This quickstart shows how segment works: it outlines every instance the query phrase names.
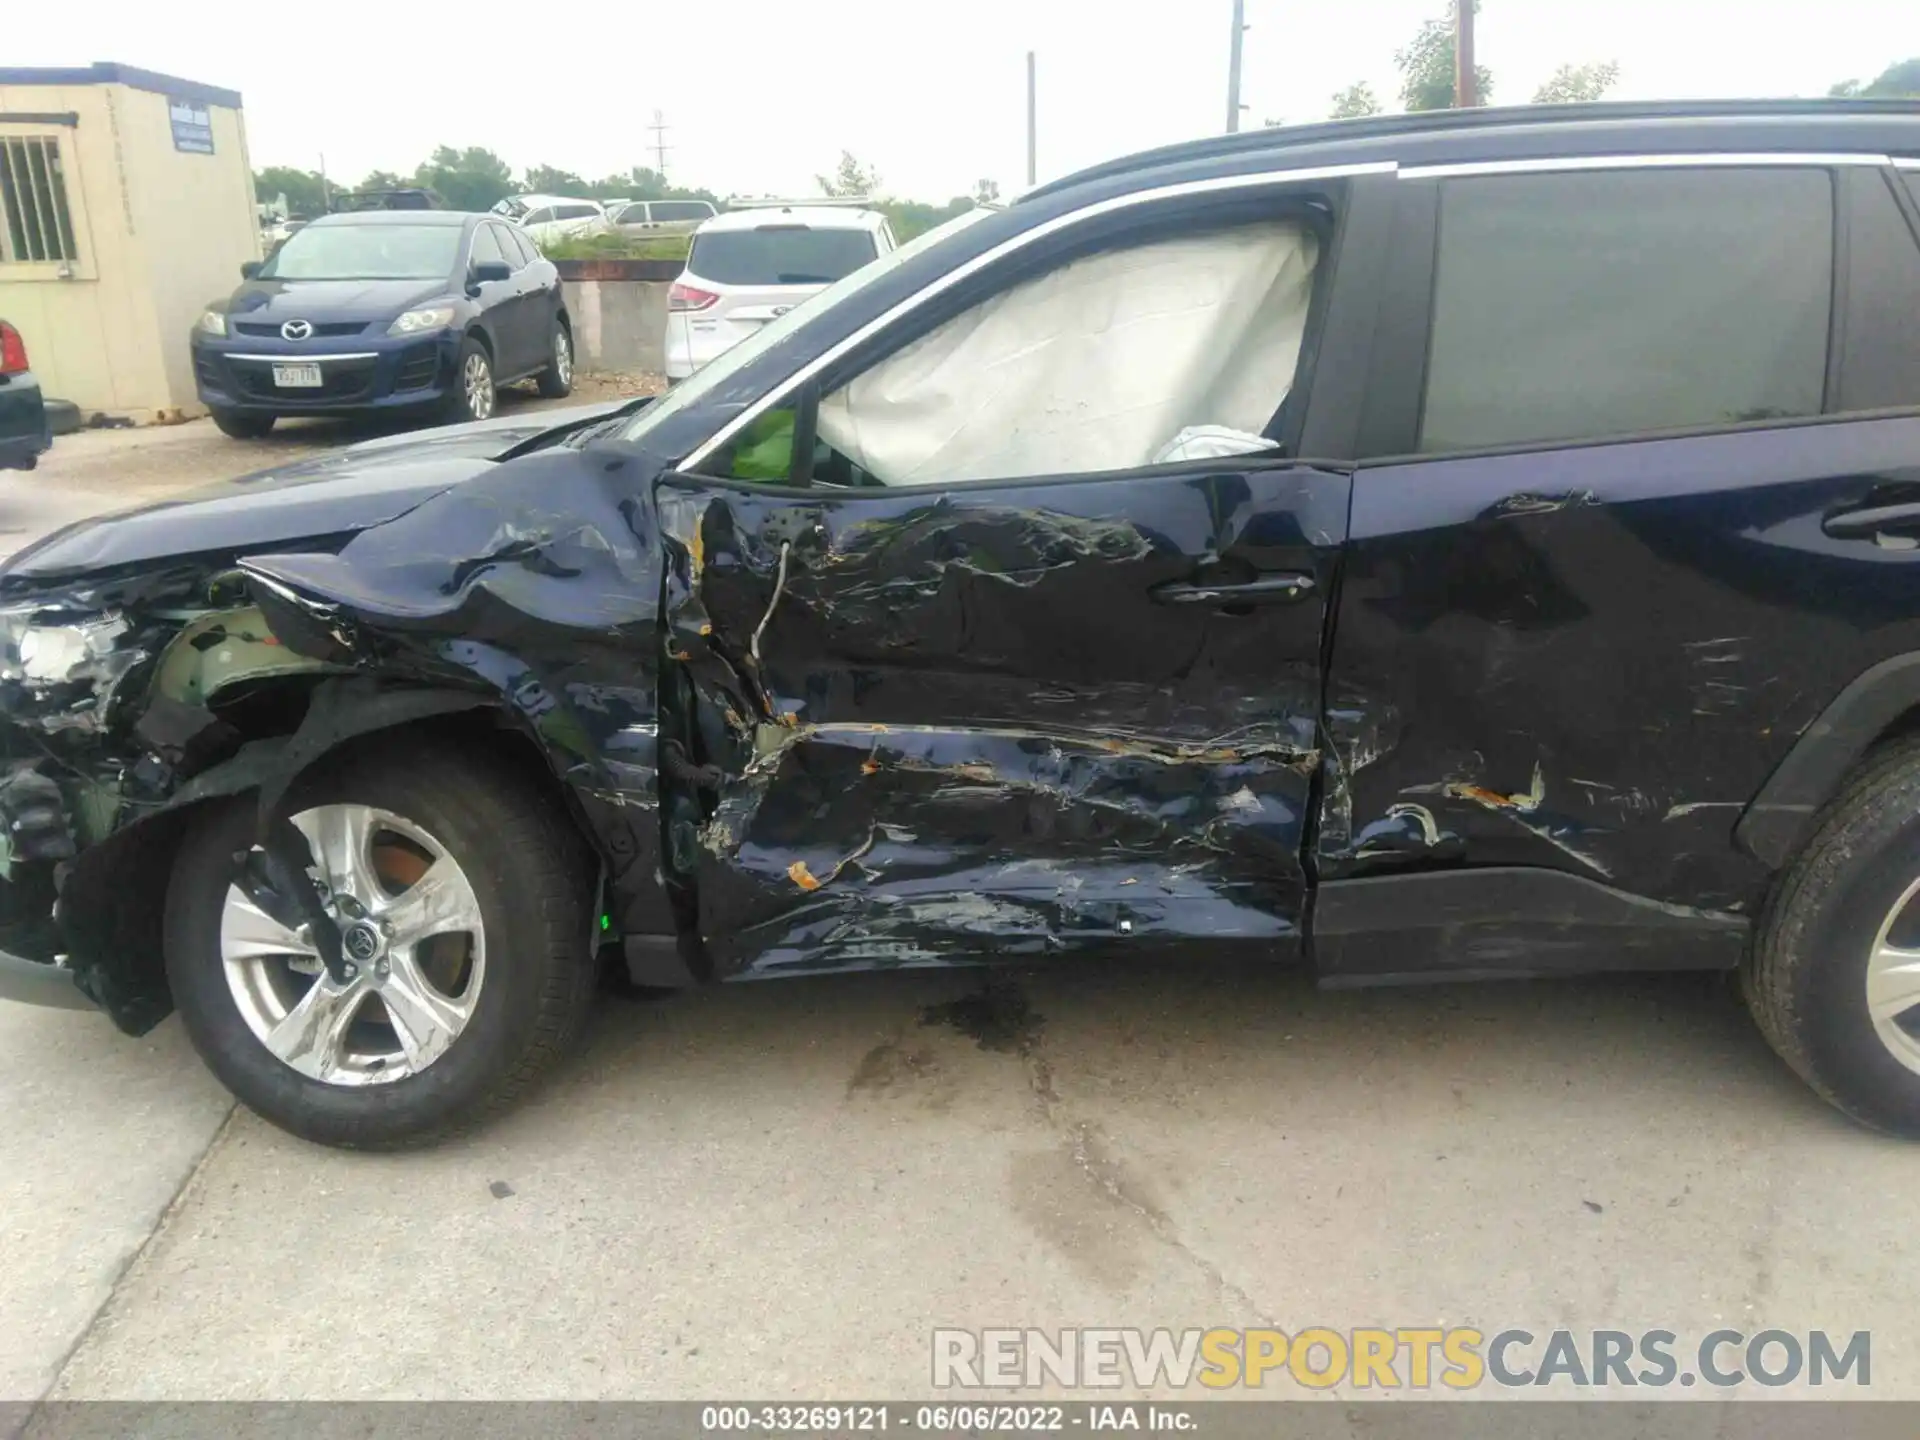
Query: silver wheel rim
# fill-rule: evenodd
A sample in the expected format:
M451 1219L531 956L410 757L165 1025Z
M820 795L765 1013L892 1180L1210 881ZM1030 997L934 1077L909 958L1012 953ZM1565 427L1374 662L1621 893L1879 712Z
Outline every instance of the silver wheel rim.
M1882 920L1869 955L1865 981L1867 1007L1877 1035L1893 1057L1910 1070L1920 1074L1920 948L1891 943L1895 926L1920 890L1920 878L1910 884Z
M389 1083L420 1073L442 1057L470 1023L485 979L484 928L473 886L443 844L416 823L377 807L338 803L307 809L292 817L314 856L312 875L325 907L341 927L349 974L343 982L328 975L305 926L291 931L256 906L236 887L229 887L222 912L220 944L224 972L237 1009L256 1038L283 1063L312 1080L350 1087Z
M556 328L554 347L554 366L557 378L562 385L570 384L572 369L571 347L567 332L564 328Z
M463 383L469 411L477 420L491 417L494 406L494 389L488 363L484 355L475 352L467 357L463 371Z

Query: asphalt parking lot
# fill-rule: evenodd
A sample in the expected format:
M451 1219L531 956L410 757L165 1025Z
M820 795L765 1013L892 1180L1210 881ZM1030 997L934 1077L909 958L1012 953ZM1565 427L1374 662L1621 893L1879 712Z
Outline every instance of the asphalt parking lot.
M586 1046L521 1109L475 1137L426 1153L376 1158L314 1149L234 1109L192 1054L176 1020L132 1041L94 1015L0 1007L0 1398L905 1398L930 1394L929 1332L936 1326L1439 1326L1872 1331L1872 1395L1920 1397L1920 1357L1909 1293L1917 1148L1862 1132L1822 1105L1770 1055L1722 976L1683 976L1321 994L1298 975L1210 963L1199 953L1180 964L1083 963L1006 972L990 991L966 972L840 977L732 987L655 1002L606 996ZM257 445L226 441L203 422L173 430L70 436L33 475L0 478L10 543L62 519L351 438L331 427L289 426Z

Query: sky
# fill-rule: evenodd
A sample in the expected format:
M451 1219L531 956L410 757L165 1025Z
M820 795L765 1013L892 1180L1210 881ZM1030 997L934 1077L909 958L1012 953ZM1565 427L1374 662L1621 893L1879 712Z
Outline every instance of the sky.
M79 65L107 59L242 91L252 164L319 168L350 183L375 168L407 173L437 144L493 148L516 169L548 163L592 178L653 161L651 123L664 114L669 178L725 194L806 195L847 149L879 171L886 194L940 202L990 177L1010 196L1026 184L1026 52L1038 54L1040 180L1128 152L1224 130L1231 0L632 0L571 5L492 0L461 6L409 0L330 0L323 5L195 0L66 0L66 4L9 4L0 33L0 66ZM1791 9L1753 0L1482 0L1477 31L1480 62L1494 73L1494 101L1523 102L1561 63L1618 62L1617 99L1814 94L1920 53L1920 4L1913 0L1835 0ZM1390 104L1397 85L1392 52L1448 0L1246 0L1243 125L1323 118L1335 91L1364 79Z

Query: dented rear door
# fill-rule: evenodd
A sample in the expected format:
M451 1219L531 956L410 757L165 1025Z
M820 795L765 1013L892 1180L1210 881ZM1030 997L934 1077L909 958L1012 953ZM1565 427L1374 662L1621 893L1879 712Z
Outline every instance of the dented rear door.
M1299 947L1303 889L1301 851L1317 748L1322 630L1347 513L1349 476L1311 463L1234 459L1181 470L972 485L941 490L791 489L678 474L662 481L658 500L667 550L666 648L682 694L665 728L685 749L669 838L673 866L697 895L698 925L720 974L936 964L1107 947L1153 948L1199 939L1285 956Z

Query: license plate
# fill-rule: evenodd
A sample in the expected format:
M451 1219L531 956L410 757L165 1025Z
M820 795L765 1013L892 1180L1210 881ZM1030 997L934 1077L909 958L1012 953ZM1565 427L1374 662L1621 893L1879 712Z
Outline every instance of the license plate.
M323 385L321 367L316 364L275 364L272 368L275 387L288 388L302 387L317 388Z

